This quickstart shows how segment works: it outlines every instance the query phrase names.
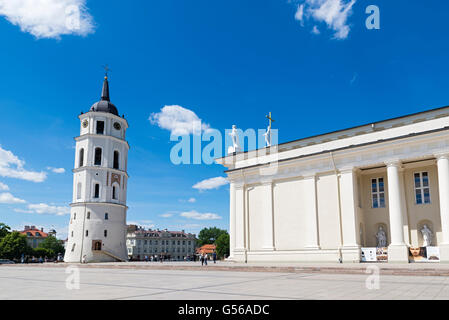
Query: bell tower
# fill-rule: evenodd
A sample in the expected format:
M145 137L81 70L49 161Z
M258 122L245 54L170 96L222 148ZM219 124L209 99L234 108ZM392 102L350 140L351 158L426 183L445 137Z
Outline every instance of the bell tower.
M110 101L108 78L106 74L103 84L101 100L93 105L87 113L83 113L79 116L80 124L80 135L75 138L76 144L75 165L73 171L73 197L71 205L71 213L68 234L68 241L64 258L65 262L102 262L123 261L127 260L126 237L126 217L127 209L126 202L128 177L127 170L127 160L129 145L125 139L128 124L124 117L120 117L117 109Z

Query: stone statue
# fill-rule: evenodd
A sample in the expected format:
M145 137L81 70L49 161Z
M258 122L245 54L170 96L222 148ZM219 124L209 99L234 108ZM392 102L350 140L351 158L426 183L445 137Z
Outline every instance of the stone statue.
M237 129L235 124L234 126L233 124L231 133L228 134L231 136L233 142L233 146L229 146L228 150L228 154L232 154L240 151L239 139Z
M379 227L378 231L376 235L377 241L377 247L387 247L387 239L385 231L384 231L382 226L379 226Z
M271 147L271 126L268 126L267 129L266 133L264 133L265 140L266 146L267 147Z
M420 230L422 234L423 240L423 247L426 247L431 246L433 237L433 233L431 229L429 228L428 227L426 223L421 230Z

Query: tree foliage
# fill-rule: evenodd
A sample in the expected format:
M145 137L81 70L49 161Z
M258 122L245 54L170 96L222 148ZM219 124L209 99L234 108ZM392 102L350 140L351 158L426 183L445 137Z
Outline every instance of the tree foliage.
M227 232L222 234L217 238L217 239L215 243L216 244L216 248L217 256L220 258L228 257L230 253L230 237L228 233Z
M200 232L198 236L198 246L202 246L206 244L214 244L219 237L223 234L225 234L228 232L225 230L223 230L216 227L212 227L210 228L203 228Z
M3 223L0 223L0 239L4 237L8 234L10 233L10 227Z
M53 250L39 247L34 249L32 255L36 257L40 257L44 258L45 257L50 258L54 258L55 256L55 254Z
M19 259L22 254L27 254L31 252L31 248L27 245L26 236L22 235L18 232L13 232L8 234L0 240L0 258L7 259Z
M46 249L53 253L51 256L53 257L59 253L64 253L64 247L59 240L58 240L53 236L49 236L39 244L38 248Z

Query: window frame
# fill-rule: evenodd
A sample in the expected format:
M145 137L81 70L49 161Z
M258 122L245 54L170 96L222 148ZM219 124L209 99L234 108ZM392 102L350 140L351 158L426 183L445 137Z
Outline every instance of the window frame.
M415 205L424 205L431 204L432 202L431 192L429 171L420 171L418 172L414 172L413 177L414 192L415 200ZM424 186L424 174L428 175L427 176L427 186ZM420 191L421 201L419 204L418 202L417 191ZM426 202L425 189L428 189L428 202ZM417 186L416 175L419 175L419 186Z
M386 201L385 182L385 178L383 177L379 177L375 178L371 178L370 180L371 184L370 183L371 197L371 208L374 209L381 209L386 208ZM380 191L380 180L382 180L383 186L383 191ZM376 190L375 192L373 189L373 183L375 180ZM381 195L383 195L383 204L382 206L381 199ZM376 207L374 201L375 197L377 201L377 205Z

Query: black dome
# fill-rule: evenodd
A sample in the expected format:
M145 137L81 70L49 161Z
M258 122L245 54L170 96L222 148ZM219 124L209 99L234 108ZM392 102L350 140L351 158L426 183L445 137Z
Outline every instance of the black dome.
M113 105L110 101L109 92L109 87L107 75L104 79L104 81L102 91L101 100L98 102L94 103L90 109L90 111L97 112L104 112L113 114L117 116L118 116L118 111L114 104Z
M94 103L90 109L90 111L97 112L102 112L111 113L117 116L118 116L118 111L114 104L113 105L110 101L102 100L101 101Z

